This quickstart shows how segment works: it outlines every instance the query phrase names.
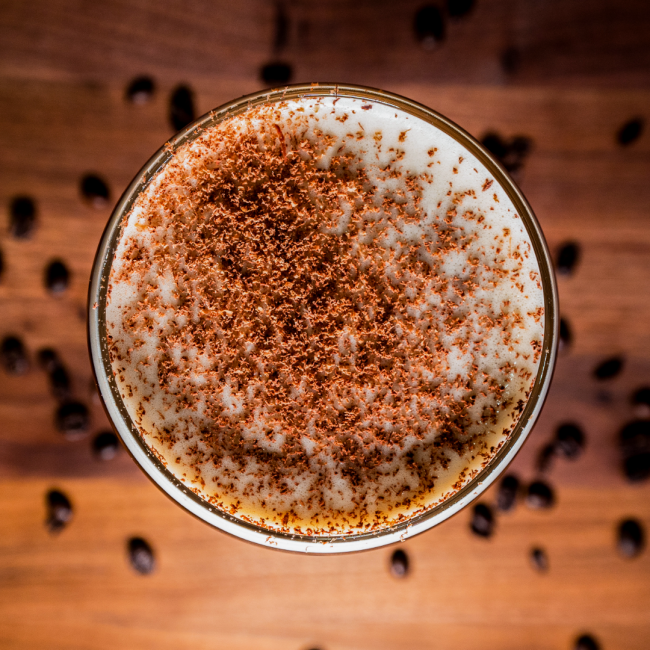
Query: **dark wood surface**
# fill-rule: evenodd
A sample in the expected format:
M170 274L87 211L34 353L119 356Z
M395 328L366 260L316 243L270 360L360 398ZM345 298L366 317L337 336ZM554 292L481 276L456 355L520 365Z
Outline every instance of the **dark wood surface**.
M51 2L0 3L0 247L5 266L0 279L0 338L14 334L24 341L32 366L22 377L0 370L0 648L102 649L106 648L361 649L570 649L579 634L592 633L604 650L642 650L650 637L650 552L628 561L616 552L616 528L628 516L650 526L650 484L629 484L622 475L618 436L622 426L639 415L629 400L635 390L650 383L650 87L650 10L646 2L479 0L465 18L446 20L446 39L427 51L414 38L413 21L419 2L261 2ZM556 491L557 505L547 512L531 511L521 502L513 513L498 515L495 536L485 541L469 532L470 511L400 546L410 557L410 575L399 581L388 572L392 548L337 558L299 557L254 547L224 535L191 518L152 487L125 452L104 463L91 454L92 435L109 427L93 389L85 336L85 295L95 249L113 204L143 163L173 132L169 119L169 94L181 83L193 90L197 115L263 86L259 70L274 60L292 65L292 81L336 80L377 86L408 96L444 113L479 139L489 132L531 138L532 149L516 179L536 211L552 251L569 240L579 243L581 256L573 276L559 278L561 309L573 332L573 342L560 356L550 395L538 424L511 469L526 483L536 478L535 459L561 422L578 422L587 436L585 452L576 462L558 459L546 478ZM54 427L55 402L35 355L43 347L54 347L72 376L72 394L92 411L90 434L79 441L67 441ZM9 231L9 205L16 195L34 198L38 223L31 239L16 240ZM63 490L73 503L74 519L56 536L45 528L45 494L52 488ZM127 563L126 542L132 536L143 536L153 546L158 564L152 575L138 576ZM83 200L79 182L84 174L97 173L111 188L109 204L98 209ZM53 297L43 285L44 268L54 258L64 261L72 276L66 293ZM141 107L125 100L127 85L138 75L151 75L157 87L151 101ZM615 355L625 359L621 374L599 382L592 373L601 361ZM616 138L621 126L638 117L647 124L637 141L623 147ZM536 546L546 549L551 567L544 575L530 567L529 552ZM481 500L494 504L493 488Z

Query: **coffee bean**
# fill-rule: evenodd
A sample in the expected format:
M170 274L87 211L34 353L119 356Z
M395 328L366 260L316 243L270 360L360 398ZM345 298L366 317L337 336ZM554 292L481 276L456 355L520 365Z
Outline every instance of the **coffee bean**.
M26 373L29 369L29 361L27 357L25 349L22 342L19 338L12 336L8 336L3 339L0 349L0 356L4 367L8 374L21 375Z
M10 220L9 229L12 236L18 239L25 239L31 236L36 226L36 207L33 199L25 196L19 196L12 199L10 206Z
M148 103L151 99L155 91L155 84L151 77L146 76L142 76L134 79L127 88L126 93L126 99L130 102L136 105L142 105Z
M644 481L650 477L650 453L644 453L625 458L623 465L623 470L626 477L630 482L639 482Z
M195 113L193 93L189 87L184 85L179 85L173 92L170 99L170 104L169 119L174 130L178 131L184 128L196 119Z
M47 511L46 520L46 524L51 533L55 533L59 532L68 524L72 517L73 513L72 507L70 502L66 495L57 490L50 490L46 496L46 507Z
M494 533L494 518L491 509L486 504L480 503L474 506L470 527L473 533L481 537L488 538Z
M507 475L501 479L498 490L497 497L497 508L501 511L509 511L515 508L517 496L519 491L520 483L517 477L513 475Z
M521 52L518 48L512 46L507 48L501 53L500 59L501 67L506 74L513 75L520 69L522 57Z
M475 5L474 0L447 0L447 10L449 15L454 18L459 18L463 17L469 13Z
M580 248L578 244L574 242L566 242L559 248L557 258L556 269L558 274L567 276L573 273L579 261L580 255Z
M557 454L567 459L574 460L580 456L584 447L584 434L580 427L573 423L564 423L558 427L556 431L555 450Z
M541 572L546 572L549 568L549 564L548 557L546 553L543 549L539 548L534 548L531 552L530 558L533 568Z
M628 558L633 558L637 556L643 551L645 544L645 536L644 531L640 523L632 518L624 521L619 525L617 546L620 554Z
M625 457L646 453L650 453L650 421L646 420L635 420L626 424L621 431L619 435L619 445L623 455Z
M128 540L127 547L129 560L131 565L135 571L143 575L152 573L155 567L155 558L151 547L143 538L135 537Z
M617 141L622 146L627 146L638 140L644 130L644 120L641 118L633 118L622 125L617 134Z
M119 441L117 435L111 431L103 431L96 435L93 441L92 447L95 456L104 461L113 459L117 454L119 450Z
M417 40L424 49L430 50L444 41L446 34L445 24L443 16L439 8L434 5L427 5L420 8L415 14L413 24L415 35Z
M42 369L46 372L50 373L59 365L59 361L58 356L54 350L50 348L42 348L37 354L38 363Z
M106 207L110 199L110 192L106 183L97 175L91 173L83 176L81 180L80 189L83 198L91 204L94 208L99 209Z
M555 444L549 443L542 448L539 452L536 461L536 468L538 472L543 473L550 471L556 454Z
M550 508L554 505L555 501L554 493L551 487L543 481L535 481L530 484L527 491L526 502L529 507L533 509L546 509Z
M390 571L393 576L397 578L402 578L406 577L409 571L409 562L407 554L403 550L399 549L394 551L391 557L390 567Z
M288 63L280 62L272 62L263 66L260 71L260 78L265 84L272 85L281 85L289 83L293 74L292 67Z
M603 380L610 379L618 375L622 371L624 363L624 359L620 357L613 357L603 361L595 368L593 373L595 378L599 380Z
M637 389L632 396L631 401L640 415L644 417L650 416L650 387L644 387Z
M69 272L65 264L61 261L55 260L48 265L45 271L45 287L53 294L59 294L63 292L67 289L69 281Z
M66 402L59 407L56 412L56 425L57 429L70 439L79 439L87 434L90 422L90 418L88 410L86 406L79 402Z
M508 144L496 133L490 132L483 137L481 141L484 147L498 159L501 160L508 154Z
M559 325L559 344L558 348L560 351L564 351L568 349L572 341L572 333L569 324L567 320L561 317Z
M586 634L576 639L574 650L600 650L600 646L593 636Z

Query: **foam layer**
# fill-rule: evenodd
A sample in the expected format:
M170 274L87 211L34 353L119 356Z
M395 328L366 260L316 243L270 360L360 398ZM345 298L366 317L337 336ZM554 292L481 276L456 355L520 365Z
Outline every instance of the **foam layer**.
M490 460L514 428L536 378L543 337L543 297L538 267L526 230L502 188L473 155L437 128L387 106L334 97L287 102L255 109L204 132L195 142L181 149L139 197L125 221L111 272L106 311L113 369L122 397L143 438L173 473L205 499L236 516L273 529L314 534L352 534L385 527L426 510L460 489Z

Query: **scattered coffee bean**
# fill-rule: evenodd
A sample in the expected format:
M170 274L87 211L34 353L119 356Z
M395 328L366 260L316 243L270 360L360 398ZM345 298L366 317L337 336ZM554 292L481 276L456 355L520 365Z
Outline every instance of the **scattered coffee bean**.
M501 66L506 74L515 74L520 69L522 56L521 55L521 51L515 47L507 47L502 53L500 58Z
M66 495L57 490L50 490L46 496L46 510L47 508L46 524L51 533L55 533L59 532L68 524L72 517L73 513L72 507L70 502Z
M60 401L66 401L70 396L70 378L65 368L59 359L55 351L46 347L38 352L38 359L40 367L47 372L49 376L51 392L56 399Z
M275 21L274 20L275 26L273 44L273 49L276 54L280 53L287 45L289 32L289 18L287 14L283 3L278 3L276 6Z
M106 183L98 176L94 174L87 174L82 177L80 187L82 197L92 205L95 209L101 209L107 206L110 198L110 192Z
M641 118L634 118L625 123L618 131L617 136L618 143L622 146L628 146L640 138L644 128L644 120Z
M600 646L593 636L586 634L576 639L574 650L600 650Z
M643 551L645 544L645 536L644 531L639 522L633 519L629 519L622 522L618 529L618 540L617 545L619 553L625 557L629 558L633 558L637 556Z
M630 482L639 482L647 480L650 476L650 453L643 453L624 459L623 470L626 477Z
M139 573L144 575L152 573L155 567L155 560L152 548L143 538L136 537L128 540L127 548L130 563L134 570Z
M260 71L261 80L266 84L271 85L281 85L289 83L293 74L292 68L288 63L280 62L272 62L263 66Z
M23 196L13 198L10 205L10 222L9 229L12 236L18 239L24 239L30 237L34 230L36 225L36 207L34 202L30 197Z
M392 575L397 578L405 578L409 571L409 562L407 554L403 550L399 549L394 551L391 557L390 570Z
M488 151L494 155L508 172L512 175L516 175L521 169L532 148L532 142L530 138L521 135L513 137L509 142L503 139L499 134L491 132L486 134L482 139L482 143Z
M650 387L643 387L635 391L631 399L632 404L639 417L650 418Z
M531 552L530 558L533 568L541 572L546 572L549 568L549 564L548 557L546 553L543 549L539 548L534 548Z
M127 88L126 93L126 99L136 105L142 105L148 103L151 99L155 91L155 84L152 78L147 76L142 76L134 79Z
M117 435L111 431L103 431L96 435L93 441L93 452L96 457L104 461L113 459L117 454L119 450L119 441Z
M510 511L515 507L520 485L520 483L517 477L513 475L507 475L501 479L498 490L497 497L497 509L501 511Z
M0 349L0 355L4 368L9 374L18 375L25 374L29 368L29 361L27 357L25 349L22 342L19 338L12 336L8 336L3 339Z
M599 380L603 380L610 379L618 375L623 370L624 360L620 357L612 357L602 362L595 368L593 373L595 378Z
M560 246L558 251L556 269L558 274L567 276L573 273L579 261L580 255L580 248L578 244L574 242L567 242Z
M172 126L175 131L181 130L196 119L193 94L189 86L181 85L174 90L171 96L169 118Z
M439 8L434 5L427 5L422 7L415 13L413 25L416 38L422 47L427 50L431 50L444 41L446 33L444 18Z
M529 485L526 498L526 502L529 507L533 509L546 509L550 508L554 505L555 501L554 493L551 487L543 481L535 481Z
M619 444L624 457L632 456L645 453L650 453L650 421L646 420L635 420L625 425L621 431L619 437Z
M56 425L57 429L70 439L79 439L87 434L90 422L90 418L88 410L86 406L79 402L66 402L59 407L56 412Z
M471 529L473 533L479 536L487 538L493 534L494 530L494 518L491 509L486 504L480 503L474 506L471 523Z
M547 473L551 469L556 453L555 445L553 443L549 443L542 448L539 452L536 461L536 468L539 473Z
M569 324L567 320L561 317L559 325L559 344L558 348L560 351L564 351L568 349L572 341L572 333Z
M469 13L475 5L474 0L447 0L447 10L449 15L454 18L459 18L463 17Z
M556 431L555 450L557 454L567 459L574 460L580 456L584 447L584 434L580 427L573 423L564 423L558 427Z
M45 271L45 287L53 294L58 294L62 293L67 289L69 281L69 272L65 264L61 261L55 260L48 265Z

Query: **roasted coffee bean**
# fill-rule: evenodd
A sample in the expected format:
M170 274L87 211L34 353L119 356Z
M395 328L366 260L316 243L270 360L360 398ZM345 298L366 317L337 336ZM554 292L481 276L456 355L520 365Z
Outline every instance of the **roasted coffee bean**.
M574 650L600 650L600 646L593 636L586 634L576 639Z
M47 372L49 376L51 391L54 397L60 401L66 401L70 396L70 379L68 373L53 349L47 348L43 348L37 354L40 367Z
M603 380L610 379L618 375L623 370L624 360L620 357L612 357L600 363L594 370L594 377L599 380Z
M549 564L548 557L546 553L543 549L539 548L535 548L531 550L530 558L533 568L541 572L546 572L549 568Z
M178 131L184 128L196 119L195 113L193 93L188 86L182 85L176 88L171 95L169 117L173 130Z
M623 470L626 477L630 482L639 482L647 480L650 476L650 453L644 453L625 458L623 465Z
M30 237L34 230L36 225L36 207L34 202L30 197L23 196L13 198L10 204L10 220L9 229L12 236L18 239L24 239Z
M650 415L650 387L643 387L635 391L631 399L632 404L639 409L643 415Z
M0 349L0 353L2 364L7 372L14 375L21 375L27 372L29 368L29 361L24 347L22 342L19 338L12 336L8 336L3 339Z
M641 118L634 118L625 123L619 130L617 136L618 143L622 146L627 146L638 140L642 133L644 128L644 120Z
M86 406L79 402L66 402L59 407L56 412L56 423L57 429L70 439L77 439L82 437L87 434L90 422L90 418L88 410Z
M403 550L399 549L394 551L391 557L390 570L392 575L397 578L405 578L409 571L409 562L407 554Z
M413 24L415 35L417 40L424 49L430 50L444 41L446 34L445 22L442 14L439 8L434 5L427 5L420 8L415 14Z
M263 83L270 85L283 85L289 83L293 74L292 68L290 64L283 62L272 62L263 66L260 71L260 77Z
M543 481L535 481L529 485L526 497L526 502L529 507L533 509L546 509L550 508L554 505L555 501L554 493L551 487Z
M561 317L559 325L559 350L564 351L569 348L572 341L572 333L569 324L567 320Z
M106 183L98 176L94 174L87 174L81 178L80 190L83 198L97 209L101 209L107 206L110 199L110 192Z
M66 495L57 490L50 490L46 496L46 510L47 508L46 524L51 533L56 533L63 529L68 524L72 517L73 513L72 507L70 502Z
M549 443L542 448L537 455L536 464L536 468L538 472L543 473L550 471L556 454L555 444Z
M42 348L37 354L38 363L43 370L49 373L53 371L60 362L59 361L57 353L53 349L49 348Z
M636 455L644 453L650 453L650 421L646 420L635 420L626 424L621 431L619 437L619 444L624 457Z
M45 286L52 294L59 294L63 292L67 289L69 281L69 272L65 264L61 261L55 260L48 265L45 271Z
M119 450L119 441L117 435L111 431L103 431L96 435L92 444L94 455L101 460L111 460L116 456Z
M497 497L497 508L501 511L510 511L515 507L520 485L520 483L517 477L513 475L507 475L501 479L498 490Z
M582 453L584 446L584 434L580 427L573 423L564 423L558 427L556 431L555 450L557 454L567 459L573 460L578 458Z
M480 503L474 506L470 526L473 533L479 536L487 538L493 534L494 530L494 518L490 507L482 503Z
M134 79L127 88L126 93L126 99L130 102L136 105L143 105L150 101L155 91L155 84L152 78L147 76L142 76Z
M567 276L573 273L578 264L580 256L580 248L578 244L574 242L567 242L560 246L558 251L556 267L558 274Z
M463 17L469 13L475 5L474 0L447 0L447 10L449 15L454 18L459 18Z
M520 69L522 56L521 55L521 51L515 47L507 47L502 53L500 59L502 69L507 74L515 74Z
M131 565L136 572L144 575L152 573L155 567L155 558L151 547L143 538L135 537L128 540L127 547L129 560Z
M483 137L481 141L484 147L498 159L503 160L508 153L509 149L508 144L496 133L489 132Z
M622 521L618 529L618 535L617 546L620 554L628 558L632 558L637 556L643 551L645 544L645 536L644 531L640 523L633 519Z

